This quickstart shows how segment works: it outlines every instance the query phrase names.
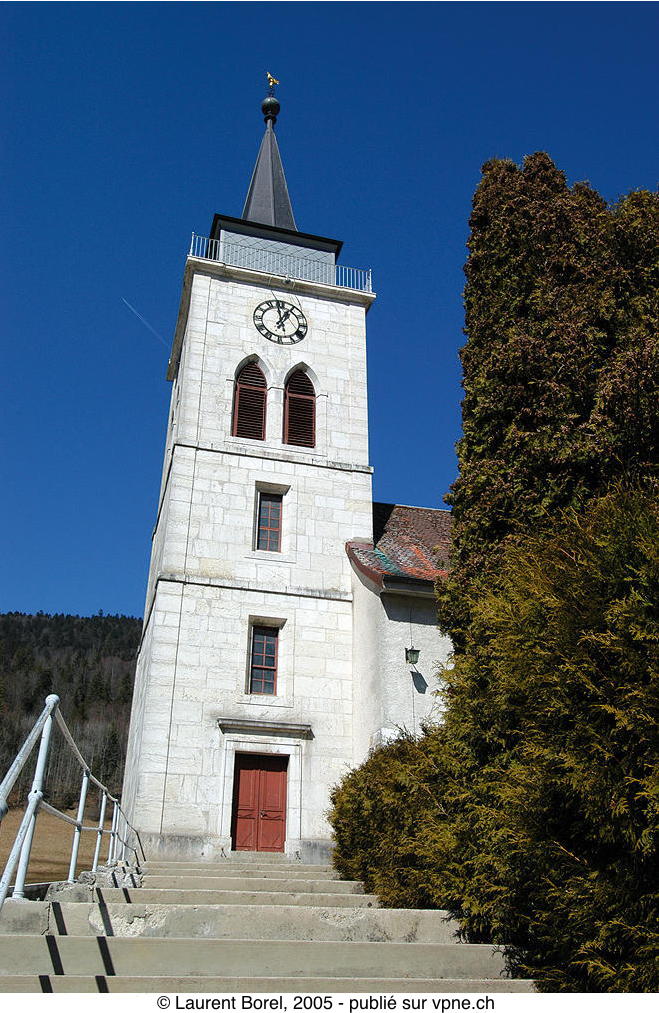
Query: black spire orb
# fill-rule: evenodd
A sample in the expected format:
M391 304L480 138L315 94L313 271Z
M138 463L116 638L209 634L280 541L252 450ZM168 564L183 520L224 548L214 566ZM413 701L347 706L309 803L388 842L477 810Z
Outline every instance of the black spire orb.
M266 124L270 121L274 124L280 111L280 104L277 98L273 95L268 95L263 101L261 107Z

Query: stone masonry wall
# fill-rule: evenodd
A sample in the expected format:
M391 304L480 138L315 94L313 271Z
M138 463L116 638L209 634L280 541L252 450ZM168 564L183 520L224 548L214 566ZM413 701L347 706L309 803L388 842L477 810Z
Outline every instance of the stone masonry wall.
M186 853L213 853L230 845L232 759L236 751L275 752L289 756L288 851L310 842L327 841L328 829L324 816L330 788L353 762L352 572L344 548L349 538L372 538L371 473L368 464L364 306L342 299L274 289L274 295L300 305L309 322L309 334L300 345L280 346L268 341L255 330L251 315L259 302L273 297L273 288L198 272L194 274L177 387L173 395L159 515L153 543L144 637L139 662L124 796L140 830L155 839L162 835L190 842ZM257 356L268 383L267 439L258 442L230 436L234 378L245 361ZM314 449L282 446L283 390L287 375L300 364L307 367L317 393L317 445ZM261 622L279 627L279 671L276 697L247 693L250 626ZM283 494L283 536L281 553L257 551L253 546L258 490ZM262 722L259 732L235 728L240 719ZM310 737L286 726L311 726ZM231 730L221 730L224 719L233 719Z

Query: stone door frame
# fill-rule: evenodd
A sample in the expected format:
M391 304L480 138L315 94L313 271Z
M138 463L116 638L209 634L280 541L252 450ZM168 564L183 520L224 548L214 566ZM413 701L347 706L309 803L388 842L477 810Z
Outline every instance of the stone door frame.
M291 737L282 736L252 735L228 732L223 735L223 765L217 827L220 848L228 855L232 849L231 827L232 819L235 753L248 753L288 757L288 776L286 810L286 837L284 847L284 854L294 857L299 853L301 845L302 793L302 755L303 743Z

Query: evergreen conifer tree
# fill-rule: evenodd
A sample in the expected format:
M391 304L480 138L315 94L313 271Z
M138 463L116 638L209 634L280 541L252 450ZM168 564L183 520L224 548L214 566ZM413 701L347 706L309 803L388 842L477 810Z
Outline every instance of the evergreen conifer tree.
M547 154L528 157L521 169L509 161L487 162L474 201L467 268L463 433L458 449L460 476L451 493L454 521L453 569L438 591L440 627L454 639L454 665L445 674L446 721L414 742L377 751L335 790L333 815L339 868L364 877L389 905L448 907L461 921L465 939L508 944L510 963L550 991L651 991L659 987L655 963L659 907L651 870L656 866L659 817L656 770L659 519L656 508L659 382L659 201L656 194L636 191L611 208L583 183L570 188ZM349 828L359 816L374 815L369 834Z
M460 651L468 634L467 598L476 581L491 582L506 538L548 526L557 510L601 494L617 477L646 479L657 468L657 398L659 394L659 200L656 194L636 191L612 209L586 184L569 185L546 153L528 157L521 169L508 160L487 162L473 204L465 296L467 341L461 353L464 374L463 435L458 445L460 475L447 499L453 507L454 549L451 577L440 590L440 623Z

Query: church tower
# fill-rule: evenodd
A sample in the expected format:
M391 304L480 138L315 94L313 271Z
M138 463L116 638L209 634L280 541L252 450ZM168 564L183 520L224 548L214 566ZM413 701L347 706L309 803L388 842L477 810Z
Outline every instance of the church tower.
M234 850L284 851L305 861L326 860L330 833L325 817L330 789L362 755L354 755L360 733L355 712L352 568L345 543L372 545L371 469L368 462L365 316L374 299L369 272L337 266L341 242L297 230L275 133L280 106L271 89L262 106L266 126L241 219L216 214L208 238L194 235L184 271L182 296L168 373L173 388L131 721L123 803L151 855L213 859Z

